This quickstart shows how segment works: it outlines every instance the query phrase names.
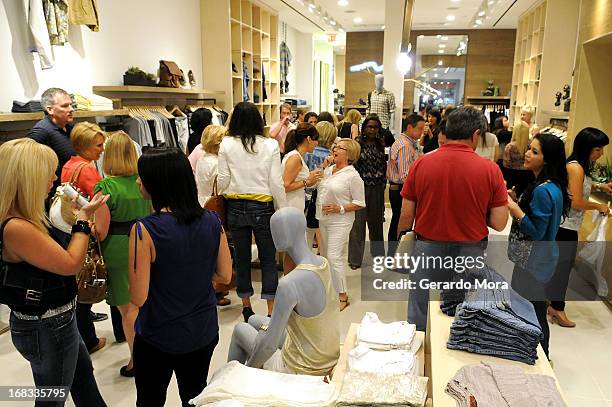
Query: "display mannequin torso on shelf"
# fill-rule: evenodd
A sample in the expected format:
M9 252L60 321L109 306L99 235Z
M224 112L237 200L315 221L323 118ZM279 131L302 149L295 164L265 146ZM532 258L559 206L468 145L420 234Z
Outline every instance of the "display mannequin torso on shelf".
M368 96L368 114L376 114L381 121L383 128L390 130L393 134L394 130L395 103L395 99L393 93L385 89L384 88L384 75L378 73L375 77L375 88Z
M306 374L323 376L329 374L337 362L340 350L338 326L339 309L337 303L337 295L333 287L328 263L325 258L315 255L308 248L305 237L306 223L303 213L295 208L287 207L279 210L272 216L270 224L273 238L277 250L287 252L297 265L295 269L280 280L276 294L273 314L271 318L254 315L250 318L248 323L239 323L234 329L228 355L228 361L236 360L249 366L288 373Z

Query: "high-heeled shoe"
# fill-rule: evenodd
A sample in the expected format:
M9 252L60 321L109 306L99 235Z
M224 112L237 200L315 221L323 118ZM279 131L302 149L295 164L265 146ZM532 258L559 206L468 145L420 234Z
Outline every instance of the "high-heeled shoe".
M244 322L248 323L249 318L253 315L255 315L251 307L243 307L242 314L243 314Z
M548 314L550 318L552 323L557 323L560 327L573 328L576 326L576 323L570 320L567 316L564 311L555 310L555 309L549 306L547 310L547 314Z
M120 374L121 376L130 378L135 376L135 368L132 366L131 370L130 368L129 370L127 365L124 366L120 368Z
M350 305L350 301L349 301L348 297L345 299L340 299L340 312L343 311L346 307Z

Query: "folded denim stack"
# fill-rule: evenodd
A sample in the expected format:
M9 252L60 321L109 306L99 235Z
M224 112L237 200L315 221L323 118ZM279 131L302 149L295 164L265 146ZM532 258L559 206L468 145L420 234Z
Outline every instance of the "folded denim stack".
M14 113L24 113L39 112L43 111L42 105L40 100L32 100L27 102L23 102L15 100L14 99L11 111Z
M390 323L383 323L376 313L367 312L361 322L357 338L359 343L366 346L371 349L387 350L392 349L410 349L412 341L416 332L416 326L405 321L398 321Z
M527 374L520 368L516 366L503 365L481 362L481 364L468 365L461 368L446 386L445 392L455 399L458 407L484 406L491 407L522 407L526 406L541 407L564 407L565 405L556 385L554 378L549 376L534 374Z
M533 305L511 289L486 289L482 288L468 293L464 302L457 307L456 317L451 326L450 335L446 346L450 349L465 350L469 352L494 356L522 362L533 365L537 359L537 349L542 332L534 311ZM504 281L496 272L491 272L488 280Z
M457 306L463 303L464 298L459 299L455 291L454 292L443 290L440 295L441 297L440 308L443 313L449 316L455 316Z

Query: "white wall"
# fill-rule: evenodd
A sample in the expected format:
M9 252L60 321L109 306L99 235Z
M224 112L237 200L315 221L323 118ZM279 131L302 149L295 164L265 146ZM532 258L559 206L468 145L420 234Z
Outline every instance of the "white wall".
M292 97L296 97L302 99L306 99L307 104L311 105L313 98L313 41L312 34L308 33L303 33L288 24L286 26L286 42L292 54L292 62L289 68L288 76L289 90L286 95ZM279 43L284 40L283 27L283 21L279 21Z
M341 55L335 54L335 62L334 66L335 72L335 84L338 89L340 94L345 94L345 71L346 55Z
M86 26L70 26L69 43L62 47L54 47L55 65L52 69L41 71L37 54L28 53L25 19L20 0L3 0L0 6L0 82L0 111L10 111L13 99L24 100L38 98L47 87L58 86L70 91L90 93L92 85L122 85L124 72L131 66L137 66L148 72L156 73L160 59L175 61L185 73L192 69L199 87L202 83L202 65L199 0L182 0L176 3L165 0L105 0L97 2L100 20L100 32L91 32Z

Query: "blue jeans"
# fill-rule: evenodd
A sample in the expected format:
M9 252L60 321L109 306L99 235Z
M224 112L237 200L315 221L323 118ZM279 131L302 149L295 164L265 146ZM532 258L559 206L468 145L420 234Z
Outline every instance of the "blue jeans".
M237 289L237 293L240 298L248 298L254 294L251 277L251 249L252 235L254 234L261 266L262 276L262 291L261 298L268 300L274 299L278 283L278 273L276 267L276 250L270 228L270 219L274 212L274 208L272 202L265 203L251 200L229 199L228 204L227 217L228 227L232 236L234 247Z
M64 386L68 387L75 405L89 407L106 406L98 389L94 375L92 363L86 347L78 332L74 309L50 318L34 320L21 320L12 313L10 318L11 338L14 345L24 358L30 362L35 385L39 387L56 386ZM52 406L63 406L64 402L54 401L48 402L36 401L35 407Z

